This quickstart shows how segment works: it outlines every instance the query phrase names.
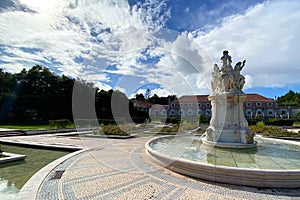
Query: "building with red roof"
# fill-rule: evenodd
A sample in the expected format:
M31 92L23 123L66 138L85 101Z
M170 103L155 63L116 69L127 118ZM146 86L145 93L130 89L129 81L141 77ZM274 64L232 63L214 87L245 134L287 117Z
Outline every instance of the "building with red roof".
M173 101L169 103L168 107L162 106L153 105L150 110L151 111L150 116L155 117L164 117L167 115L171 117L196 118L200 116L211 117L211 103L208 99L208 95L187 95L178 98ZM258 94L245 94L247 95L246 99L244 103L244 113L247 118L262 117L278 117L278 109L276 101L273 99L268 98Z

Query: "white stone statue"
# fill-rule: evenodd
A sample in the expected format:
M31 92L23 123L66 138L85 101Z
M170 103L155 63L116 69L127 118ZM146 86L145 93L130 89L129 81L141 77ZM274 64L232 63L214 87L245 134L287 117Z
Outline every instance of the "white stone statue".
M241 71L245 65L246 61L236 63L234 69L231 65L232 61L228 51L223 51L223 55L221 59L222 66L220 70L218 65L214 63L214 68L212 74L211 84L212 94L208 97L211 102L212 108L212 115L209 126L206 131L206 138L203 139L204 144L213 145L226 148L252 148L257 145L253 139L254 135L247 127L248 123L244 115L243 106L246 96L242 91L245 83L245 77L240 74Z
M214 69L212 73L212 77L211 84L212 91L213 93L217 93L221 92L222 85L221 80L222 73L221 75L220 70L217 64L214 64Z
M239 62L235 65L234 70L231 64L232 62L231 57L228 53L228 51L223 51L223 56L221 57L221 61L222 65L221 70L219 68L217 64L214 64L214 70L212 74L211 88L212 88L213 93L226 92L234 92L241 93L245 83L245 77L240 74L240 73L242 69L245 65L245 59L243 62Z
M235 77L236 89L240 91L242 91L243 88L245 83L245 78L244 76L240 74L240 72L245 65L246 61L245 59L243 62L239 62L235 65L234 69L235 73Z

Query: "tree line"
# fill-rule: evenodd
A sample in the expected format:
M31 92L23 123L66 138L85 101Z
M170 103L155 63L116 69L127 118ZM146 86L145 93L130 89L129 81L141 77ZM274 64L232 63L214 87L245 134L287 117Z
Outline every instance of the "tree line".
M105 119L124 118L128 117L128 112L132 119L141 122L149 117L147 110L137 110L125 94L119 91L107 90L109 91L101 90L93 85L95 84L86 81L68 77L64 75L60 76L52 72L46 67L37 65L28 70L24 69L20 72L14 74L6 72L0 68L0 123L5 124L31 124L48 123L49 120L66 119L74 122L74 112L76 112L76 118L87 119L96 117L100 119ZM137 94L136 97L139 101L147 101L154 104L168 104L170 100L174 100L177 96L161 97L154 95L146 99L142 94ZM73 91L76 87L76 92ZM74 97L74 92L76 96Z
M277 101L279 106L291 106L300 107L300 94L299 92L295 92L291 90L289 90L285 95L278 97Z

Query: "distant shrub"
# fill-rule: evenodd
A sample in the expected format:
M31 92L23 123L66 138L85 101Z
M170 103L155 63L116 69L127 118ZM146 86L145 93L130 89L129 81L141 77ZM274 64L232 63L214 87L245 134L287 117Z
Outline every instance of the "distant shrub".
M173 124L171 125L166 125L162 127L154 127L150 129L151 132L166 133L171 133L178 132L179 126L179 124Z
M168 133L173 132L178 132L179 128L179 124L174 124L171 126L165 126L161 128L160 132L164 132Z
M168 123L175 124L179 124L181 120L181 118L177 117L169 117L165 119L161 119L161 122L163 123L167 123L170 124Z
M258 122L257 121L256 126L264 126L266 124L262 121Z
M61 119L57 120L49 120L49 124L50 128L54 128L61 129L66 128L71 125L71 122L67 119Z
M203 124L209 124L210 120L210 117L206 116L202 116L202 114L199 118L199 125L200 123Z
M98 126L98 120L96 119L75 119L74 122L77 128L81 128L94 127Z
M115 125L106 125L102 127L102 131L105 135L128 135L128 133L120 128L119 126ZM101 131L101 130L99 131L100 133Z
M180 126L180 130L191 130L196 128L200 126L199 125L198 122L193 122L183 121L183 122Z
M247 119L249 125L256 125L257 121L258 122L262 120L254 119Z

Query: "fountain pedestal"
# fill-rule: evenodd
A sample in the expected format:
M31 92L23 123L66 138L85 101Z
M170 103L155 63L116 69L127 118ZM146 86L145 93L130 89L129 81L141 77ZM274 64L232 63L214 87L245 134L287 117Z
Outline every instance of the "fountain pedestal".
M257 146L253 139L254 135L247 127L248 123L244 115L243 108L243 104L246 98L246 95L241 93L228 93L224 92L226 93L213 94L208 97L211 102L212 108L212 117L210 121L210 124L206 131L206 138L204 138L203 143L220 147L229 148L251 148Z
M248 123L244 115L243 108L243 104L247 96L241 91L245 82L244 77L239 73L245 64L245 61L237 63L233 70L231 63L231 57L229 56L227 51L224 51L221 60L223 65L220 71L216 63L214 66L214 71L212 75L212 79L211 86L213 93L208 97L211 102L212 108L212 117L210 121L210 124L206 131L206 136L203 140L204 144L227 148L251 148L256 147L256 143L253 139L254 135L248 128Z

